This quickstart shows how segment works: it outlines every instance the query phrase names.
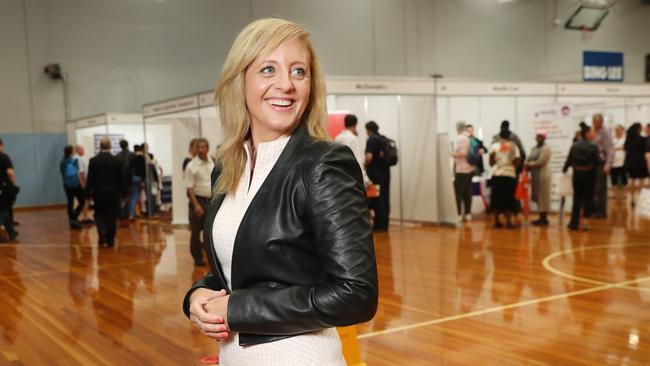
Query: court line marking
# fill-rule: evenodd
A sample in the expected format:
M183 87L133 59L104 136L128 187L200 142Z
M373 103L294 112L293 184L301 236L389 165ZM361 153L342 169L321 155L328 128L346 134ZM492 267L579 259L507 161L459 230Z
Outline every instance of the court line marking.
M561 294L544 297L511 304L483 309L475 311L417 323L397 327L380 331L361 334L356 338L363 339L415 329L419 328L477 316L505 310L515 308L547 302L601 291L618 288L623 285L636 283L650 281L650 276L642 278L610 284L603 285L587 289L579 290Z
M420 313L432 316L437 316L441 314L439 314L414 307L397 303L387 300L378 299L379 303L395 307L402 308L402 309Z
M630 244L608 244L585 247L572 248L552 253L543 259L542 264L544 268L548 271L561 277L594 285L598 285L598 286L611 284L611 283L573 275L559 270L552 266L550 262L554 259L560 256L579 251L585 251L610 248L616 248L621 249L627 247L646 246L650 245L647 243L634 243ZM650 292L650 288L646 288L635 286L619 285L618 288L636 291Z

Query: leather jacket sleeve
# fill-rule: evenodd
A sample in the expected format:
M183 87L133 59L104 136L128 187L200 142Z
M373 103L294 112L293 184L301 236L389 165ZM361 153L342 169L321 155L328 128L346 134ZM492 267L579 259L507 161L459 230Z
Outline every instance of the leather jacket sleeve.
M189 317L189 300L193 292L199 288L207 288L214 291L219 291L223 289L223 287L220 283L214 276L212 272L210 272L202 278L197 281L193 283L189 290L187 291L183 301L183 311L186 316ZM217 165L211 172L211 187L215 187L216 182L221 172L220 166Z
M219 281L217 281L212 272L210 272L198 281L194 282L190 289L187 292L184 298L183 303L183 311L188 318L190 314L189 311L189 299L193 292L199 288L207 288L211 290L218 291L223 289L221 285L219 285Z
M315 164L303 174L303 183L306 189L308 214L304 218L305 225L309 225L325 276L323 282L312 285L296 285L285 288L252 288L234 290L230 296L228 306L228 322L232 331L250 334L293 335L335 326L344 326L371 320L376 311L378 298L377 274L374 248L367 202L360 169L350 149L343 145L328 144L327 150L320 156Z

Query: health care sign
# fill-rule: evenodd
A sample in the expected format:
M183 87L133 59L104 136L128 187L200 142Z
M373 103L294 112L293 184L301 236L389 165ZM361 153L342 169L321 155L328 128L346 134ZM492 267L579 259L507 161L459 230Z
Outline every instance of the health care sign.
M583 81L614 82L623 82L624 78L623 57L623 53L616 52L583 51L583 67L582 71L583 75Z

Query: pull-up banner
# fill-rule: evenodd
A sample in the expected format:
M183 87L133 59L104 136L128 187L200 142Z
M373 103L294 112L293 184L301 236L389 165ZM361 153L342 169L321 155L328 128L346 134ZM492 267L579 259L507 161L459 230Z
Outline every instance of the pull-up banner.
M623 82L624 78L623 53L619 52L583 51L583 81L594 81Z

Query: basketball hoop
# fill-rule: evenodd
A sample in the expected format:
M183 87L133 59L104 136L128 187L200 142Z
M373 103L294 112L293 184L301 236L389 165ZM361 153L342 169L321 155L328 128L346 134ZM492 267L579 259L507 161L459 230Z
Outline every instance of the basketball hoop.
M586 27L587 26L582 26L580 29L582 34L581 35L581 40L584 41L590 41L593 35L593 30Z

